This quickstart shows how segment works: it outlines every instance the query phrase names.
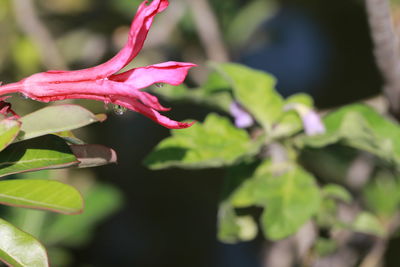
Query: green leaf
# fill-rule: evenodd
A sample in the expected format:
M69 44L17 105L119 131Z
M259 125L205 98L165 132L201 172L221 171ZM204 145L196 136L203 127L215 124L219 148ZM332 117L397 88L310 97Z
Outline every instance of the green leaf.
M252 199L253 193L251 188L247 189L247 184L250 180L253 175L255 170L259 163L260 162L244 161L238 164L228 168L227 170L227 174L224 178L224 181L222 193L222 199L227 200L235 207L245 207L250 206L254 204L253 197Z
M320 257L329 256L327 255L331 254L337 250L338 246L338 245L335 240L324 238L321 237L317 239L315 246L315 250Z
M370 213L366 212L361 212L357 217L352 225L352 229L357 232L360 232L379 236L383 236L386 232L382 224L376 216Z
M189 102L214 108L216 108L222 111L229 112L229 107L233 100L231 91L230 86L225 79L222 79L221 75L215 72L210 74L209 78L206 82L202 87L190 89L186 86L182 84L178 86L173 86L167 85L162 88L151 88L152 92L156 93L169 101Z
M16 137L21 127L21 123L19 121L15 120L8 119L4 119L0 121L0 151L1 151L9 145Z
M333 199L329 198L323 198L320 202L320 207L316 215L316 220L315 220L317 225L322 228L333 228L343 224L343 223L339 221L337 214L337 204Z
M249 39L254 35L259 26L269 18L275 14L276 7L276 3L272 1L257 0L255 1L247 1L243 3L244 5L238 11L233 20L229 23L229 27L226 34L227 43L237 49L240 48L249 43Z
M77 164L78 162L68 146L63 139L54 135L45 136L13 144L9 146L0 153L0 177L16 173L46 169L70 167Z
M79 192L75 188L57 181L45 180L33 180L9 180L0 182L0 203L7 205L21 207L48 210L68 214L76 214L82 212L83 208L83 200Z
M49 106L29 114L21 118L22 125L20 133L17 138L18 141L29 139L47 134L71 130L85 126L95 122L103 121L105 119L104 115L95 115L86 109L76 105L67 104L63 105L59 105Z
M53 134L63 138L65 141L71 144L78 145L84 145L85 143L85 142L76 137L72 131L61 131L63 132L59 132L53 133Z
M303 129L303 124L302 120L298 114L295 110L286 110L279 121L273 128L272 134L275 138L284 137L290 136L298 132ZM313 101L311 97L307 94L299 93L300 94L295 94L286 99L285 106L289 104L301 104L311 108L313 108Z
M349 105L329 114L323 119L326 127L326 133L312 137L302 137L299 142L308 146L317 147L323 147L334 143L341 142L346 145L358 149L365 150L390 162L394 162L400 166L400 139L397 137L400 136L400 128L398 124L384 117L378 113L372 108L365 105L357 104Z
M145 160L145 164L152 169L160 169L174 166L184 168L202 168L219 167L233 164L242 157L255 154L260 149L261 142L252 142L246 131L235 127L231 123L228 119L214 114L209 114L203 124L198 123L187 129L181 130L171 130L172 136L163 140Z
M217 66L217 70L231 83L235 97L256 119L263 127L267 134L271 132L273 124L281 117L283 110L283 99L275 90L276 79L272 76L264 72L252 69L239 64L229 63L225 63Z
M112 149L102 145L92 144L87 145L71 145L70 148L75 156L79 161L78 167L82 168L89 167L99 166L103 165L117 162L117 157L116 152Z
M52 223L47 226L46 231L43 232L43 239L46 244L50 244L52 245L61 243L65 245L73 246L81 244L88 240L96 225L120 207L122 203L122 197L119 191L110 186L102 184L97 184L85 194L85 211L79 215L69 216L64 215L58 216L54 216Z
M225 243L236 243L240 241L248 241L253 239L256 237L258 230L257 225L254 220L251 216L237 216L232 206L228 203L222 202L219 208L218 217L218 239Z
M259 181L257 186L254 191L255 197L259 203L265 205L265 209L262 215L261 220L263 230L266 237L272 240L277 240L282 239L294 233L305 223L318 211L320 200L320 192L312 176L297 166L283 175L277 177L270 175L266 175L257 177Z
M389 173L385 173L379 172L376 176L374 180L368 183L366 187L365 186L363 190L363 194L367 207L376 214L380 217L389 218L393 216L397 211L399 207L400 201L399 183L392 178Z
M46 251L44 247L32 236L20 230L4 220L0 219L0 259L7 264L14 267L42 267L49 266Z
M240 230L239 225L237 225L235 212L232 206L226 203L222 203L219 208L218 215L218 239L223 242L228 243L234 243L238 241L238 234Z
M352 201L352 197L350 193L343 187L339 185L335 184L327 184L329 185L325 185L322 190L322 194L326 197L334 198L340 200L344 202L349 203Z

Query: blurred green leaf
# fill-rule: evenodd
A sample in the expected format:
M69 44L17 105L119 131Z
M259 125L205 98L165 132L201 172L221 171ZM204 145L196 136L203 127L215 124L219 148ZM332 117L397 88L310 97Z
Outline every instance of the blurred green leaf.
M224 202L219 206L218 219L218 239L223 242L228 243L236 243L240 241L248 241L254 239L257 234L258 230L257 225L254 220L251 216L237 216L233 208L229 203Z
M382 173L378 173L373 181L369 182L365 188L364 186L363 194L367 207L373 212L379 216L385 218L389 218L395 214L399 207L400 202L400 198L399 183L387 174Z
M240 48L246 44L247 44L250 38L261 24L264 21L273 14L276 9L276 5L274 1L257 0L255 1L250 1L246 2L246 5L242 7L236 15L234 19L230 22L228 30L226 36L228 44L229 44L235 48Z
M346 178L348 175L348 168L352 165L353 161L359 157L360 152L350 147L339 144L335 144L337 145L332 145L321 148L306 148L301 150L300 162L311 172L316 176L321 178L324 182L332 183L332 182L341 184L345 183Z
M278 177L270 175L259 176L257 186L254 191L254 196L259 204L263 204L265 208L261 218L262 227L266 237L272 240L279 240L293 234L317 212L320 204L320 193L313 176L297 166L294 166L293 169Z
M240 229L238 224L236 222L236 215L234 210L232 206L227 203L221 203L219 207L218 216L218 239L223 242L228 243L234 243L238 241L239 239L238 237Z
M324 228L341 228L347 226L343 222L339 221L337 214L337 200L339 200L348 203L352 202L352 197L350 193L343 187L339 185L335 184L327 184L322 188L321 192L322 198L320 206L316 218L317 225Z
M77 164L78 162L68 146L63 139L54 135L49 135L21 142L15 143L9 146L0 153L0 177L16 173L46 169L70 167Z
M339 185L335 184L327 184L329 185L325 185L322 189L322 193L324 197L328 197L343 201L344 202L349 203L352 201L352 197L350 193L343 187Z
M43 180L34 180L30 179L28 180L9 180L0 182L0 203L3 204L13 206L48 210L68 214L73 214L80 213L83 209L83 200L79 192L75 188L57 181Z
M8 119L4 119L0 121L0 151L1 151L9 145L16 137L20 129L21 125L20 121Z
M361 212L357 217L352 225L352 229L357 232L358 232L375 235L379 236L383 236L386 232L382 224L376 216L370 213L366 212Z
M256 119L263 127L267 134L271 132L273 124L281 117L283 110L283 99L275 90L276 79L272 76L264 72L252 69L242 65L233 63L224 63L215 67L231 84L235 96L242 106L244 106Z
M73 266L74 261L74 257L73 252L61 247L48 247L47 249L48 255L51 260L52 266L62 267L66 267Z
M259 163L260 162L247 161L243 161L236 165L232 166L227 169L227 173L224 178L224 182L222 195L222 199L227 200L235 207L246 207L254 205L253 194L252 189L253 188L247 188L247 184L249 183L251 187L252 183L250 178L254 175L254 172Z
M142 1L143 0L112 0L114 1L110 2L112 7L119 13L125 15L126 15L127 18L132 18L133 14L134 15L137 8Z
M0 259L8 265L15 267L44 267L49 266L47 255L45 249L35 238L28 234L18 229L9 223L1 219L0 220L0 234L1 238L0 245Z
M241 241L248 241L252 240L257 236L258 230L257 224L254 220L252 216L239 216L236 218L236 222L239 226L239 237Z
M324 238L318 238L315 244L315 251L316 251L318 255L323 257L333 253L338 248L338 244L335 241L335 240Z
M234 207L241 208L251 206L255 204L256 202L254 195L254 192L256 184L254 180L255 179L246 179L240 186L233 194L231 198L231 202Z
M338 220L337 213L337 204L333 199L324 197L320 203L320 207L316 215L316 223L319 227L324 228L331 228L336 227L343 224Z
M98 122L104 120L104 115L95 115L83 107L76 105L67 104L63 105L59 105L49 106L29 114L21 118L22 125L20 133L17 138L18 141L25 140L48 134L71 130L85 126L95 122Z
M38 49L32 41L28 38L21 38L21 36L17 42L14 42L14 46L12 50L12 54L15 62L18 69L18 74L21 78L32 74L39 71L40 67L41 61Z
M57 215L59 216L54 217L50 224L46 228L43 234L43 239L46 244L52 245L58 243L62 243L63 245L74 246L81 244L87 241L94 229L94 226L119 208L122 203L121 195L118 190L110 186L102 184L97 184L85 194L85 210L82 214L71 216Z
M254 154L259 150L261 143L251 141L249 136L245 130L235 128L228 119L214 114L209 114L203 124L198 123L187 129L181 130L171 130L172 136L159 143L150 155L148 155L144 162L150 169L160 169L175 166L185 168L202 168L219 167L233 164L241 157Z
M231 85L222 74L217 71L213 70L209 75L205 83L202 85L201 90L204 91L205 95L211 96L212 95L221 92L230 92L232 91L232 87ZM213 67L213 63L211 63L211 67Z
M186 86L182 84L178 86L173 86L167 85L161 88L155 87L150 89L155 93L170 101L192 102L193 103L210 107L218 109L222 111L229 112L229 107L233 100L232 97L232 93L230 84L218 73L214 71L209 76L206 82L202 86L202 87L190 89Z

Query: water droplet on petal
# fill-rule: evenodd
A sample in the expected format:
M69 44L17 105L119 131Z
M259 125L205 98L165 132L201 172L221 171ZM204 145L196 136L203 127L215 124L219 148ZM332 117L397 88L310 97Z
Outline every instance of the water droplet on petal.
M161 88L165 85L162 83L155 83L155 86L159 88Z
M119 115L123 115L127 110L128 109L124 107L119 105L114 105L113 108L115 114Z

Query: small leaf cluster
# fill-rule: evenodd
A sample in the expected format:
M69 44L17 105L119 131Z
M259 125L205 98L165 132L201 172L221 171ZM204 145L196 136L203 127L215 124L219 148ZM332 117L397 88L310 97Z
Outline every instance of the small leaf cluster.
M293 110L285 108L289 104L300 104L313 109L313 100L305 94L296 94L285 99L275 90L276 80L269 74L234 63L214 64L207 81L199 88L189 89L185 85L154 90L170 100L188 101L213 108L221 112L209 114L204 121L184 130L171 130L171 136L161 141L147 157L144 164L154 170L175 167L188 169L225 168L226 174L218 215L218 236L221 241L229 243L252 240L262 233L267 240L276 241L296 235L303 226L312 224L316 237L310 249L312 255L326 255L339 249L333 233L345 231L383 237L392 234L394 230L389 227L399 212L400 196L399 184L400 126L365 104L351 104L327 113L322 120L326 129L325 134L305 135L302 118ZM235 127L229 118L229 105L236 100L255 119L256 124L246 130ZM367 165L368 173L359 181L352 171L358 161ZM340 215L345 209L354 209L350 219ZM328 234L318 235L321 231Z
M106 117L102 114L96 115L77 105L60 105L48 106L19 118L2 116L0 123L0 177L40 170L74 167L90 167L115 162L116 158L113 150L104 146L87 144L75 137L71 130L79 128L97 122L103 121ZM84 203L81 193L73 187L59 181L46 179L7 179L0 182L0 203L4 205L51 211L64 214L78 214L83 211ZM13 266L49 266L46 250L35 237L19 229L5 219L0 219L0 232L2 237L0 241L0 259L7 264ZM71 226L71 221L61 216L51 224L45 240L55 237L60 237L58 228L62 227L65 236L71 236L70 231L65 230L64 226ZM73 218L72 225L80 225Z

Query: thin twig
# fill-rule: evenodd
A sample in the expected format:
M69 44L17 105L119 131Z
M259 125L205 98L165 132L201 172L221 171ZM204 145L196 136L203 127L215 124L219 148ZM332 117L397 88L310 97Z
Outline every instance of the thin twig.
M397 230L400 225L400 214L396 214L387 224L386 228L386 232L385 236L381 237L378 237L376 241L368 254L359 265L361 267L376 267L383 266L382 262L387 248L388 243L392 234Z
M66 64L58 50L54 40L48 30L38 17L36 11L34 4L35 1L29 0L13 0L12 3L13 3L16 20L21 29L30 37L35 44L39 50L43 63L48 69L59 69L66 70L67 68Z

